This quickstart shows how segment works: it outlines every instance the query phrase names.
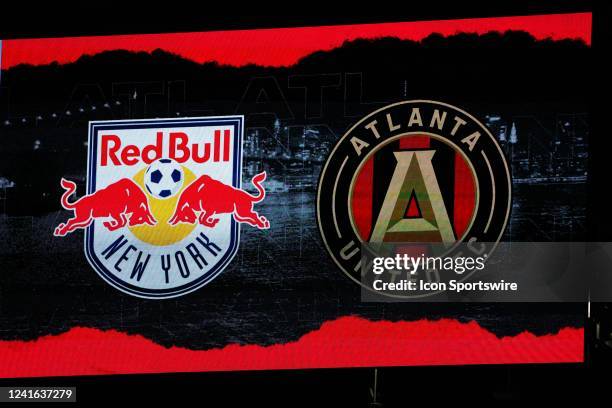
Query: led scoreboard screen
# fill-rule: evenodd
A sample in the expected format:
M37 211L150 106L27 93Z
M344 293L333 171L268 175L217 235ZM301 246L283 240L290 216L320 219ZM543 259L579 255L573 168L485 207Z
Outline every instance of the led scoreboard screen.
M363 245L388 241L438 243L584 241L589 127L587 86L591 40L591 13L181 33L3 40L0 48L0 377L22 377L138 373L349 367L583 362L584 310L580 304L370 301L364 299L361 273Z

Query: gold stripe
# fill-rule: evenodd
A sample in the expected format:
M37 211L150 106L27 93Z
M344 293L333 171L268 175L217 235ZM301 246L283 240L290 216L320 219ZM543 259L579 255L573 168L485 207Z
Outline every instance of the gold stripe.
M494 183L494 177L490 163L484 151L480 151L488 167L491 178L492 189L492 193L491 212L490 212L488 220L483 233L487 233L491 223L495 207L496 193L496 189Z
M349 157L347 156L340 167L335 181L333 190L332 195L332 214L335 227L338 237L338 238L342 238L342 236L338 226L336 215L336 191L338 182L343 169Z

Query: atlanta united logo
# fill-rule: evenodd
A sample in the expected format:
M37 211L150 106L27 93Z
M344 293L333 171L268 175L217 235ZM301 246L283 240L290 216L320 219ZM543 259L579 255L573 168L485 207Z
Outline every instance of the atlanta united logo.
M260 229L269 229L269 221L254 210L254 205L265 199L263 183L266 177L265 171L253 176L251 181L253 193L241 190L243 116L89 122L89 151L87 177L87 194L77 199L71 198L77 187L73 181L62 179L60 184L65 190L61 203L64 208L73 212L73 217L55 227L54 235L61 237L85 228L85 254L91 265L105 281L124 292L143 298L163 298L176 297L193 291L210 282L226 268L237 252L241 222Z
M415 100L395 103L369 114L348 130L332 151L321 173L317 201L317 214L320 231L325 244L334 261L349 277L361 284L361 243L441 243L451 251L461 242L467 243L475 253L487 253L502 236L509 216L511 197L511 181L508 167L501 149L486 127L470 114L458 108L441 102Z

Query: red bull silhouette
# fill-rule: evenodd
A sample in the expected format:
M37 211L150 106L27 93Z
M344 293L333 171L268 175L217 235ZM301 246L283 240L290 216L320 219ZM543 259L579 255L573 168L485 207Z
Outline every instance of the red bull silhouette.
M135 182L127 178L121 179L102 189L98 190L71 203L67 200L76 191L76 183L62 178L61 185L66 191L62 196L61 203L65 209L74 211L74 217L56 227L54 236L63 236L77 229L86 228L97 218L111 218L102 223L108 230L113 231L128 225L132 226L144 224L155 225L156 221L151 213L146 195Z
M261 184L266 178L265 171L254 176L251 182L258 191L258 195L252 195L247 192L216 180L207 175L203 175L191 183L180 195L174 215L168 221L172 225L179 223L199 224L209 227L215 227L219 220L214 215L228 213L232 213L235 220L241 223L246 223L260 229L267 229L271 226L268 220L253 210L253 205L265 199L265 190Z

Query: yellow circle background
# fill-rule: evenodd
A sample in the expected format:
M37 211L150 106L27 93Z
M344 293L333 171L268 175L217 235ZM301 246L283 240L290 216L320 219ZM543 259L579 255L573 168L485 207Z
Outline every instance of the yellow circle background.
M144 176L146 167L134 175L133 180L140 186L147 196L151 212L157 221L156 225L152 226L145 224L134 226L130 226L129 229L137 238L144 242L158 246L163 246L175 243L183 239L193 231L196 225L180 223L173 226L167 223L174 213L178 199L183 190L196 178L195 174L185 166L181 166L183 170L184 178L182 188L173 196L166 199L160 199L153 196L147 191L144 182Z

